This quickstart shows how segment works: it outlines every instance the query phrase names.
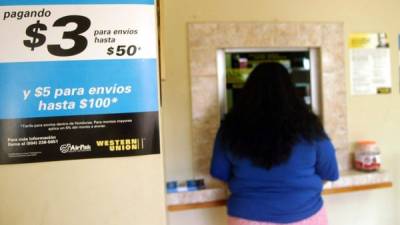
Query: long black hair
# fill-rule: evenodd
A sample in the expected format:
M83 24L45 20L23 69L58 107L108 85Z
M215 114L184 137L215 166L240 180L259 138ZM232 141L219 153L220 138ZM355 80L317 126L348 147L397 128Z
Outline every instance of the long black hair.
M229 146L228 150L232 152L236 156L248 158L256 165L269 169L274 166L284 163L289 159L293 147L301 138L310 141L326 138L327 136L319 119L307 106L302 98L297 96L295 89L288 72L285 67L278 63L261 63L251 72L239 96L238 100L227 114L221 125L221 129L222 143Z

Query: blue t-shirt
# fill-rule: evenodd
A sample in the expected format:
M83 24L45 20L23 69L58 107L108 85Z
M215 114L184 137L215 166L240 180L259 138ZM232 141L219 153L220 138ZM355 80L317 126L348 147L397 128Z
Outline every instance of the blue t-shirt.
M334 147L329 139L324 139L312 142L301 140L294 146L292 153L288 161L278 166L274 166L269 170L255 166L250 160L236 157L229 152L221 142L220 134L218 134L215 141L210 171L212 176L227 183L231 194L229 198L227 206L229 215L250 220L280 223L289 223L299 221L308 218L320 210L323 204L321 193L324 180L337 180L339 175Z

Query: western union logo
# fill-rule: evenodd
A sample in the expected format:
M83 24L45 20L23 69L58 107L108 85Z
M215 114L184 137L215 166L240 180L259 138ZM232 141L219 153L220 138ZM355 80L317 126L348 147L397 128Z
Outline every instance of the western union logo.
M116 139L104 140L100 140L96 141L97 148L98 147L108 147L109 151L125 151L140 150L144 149L144 144L145 138L133 138L129 139Z

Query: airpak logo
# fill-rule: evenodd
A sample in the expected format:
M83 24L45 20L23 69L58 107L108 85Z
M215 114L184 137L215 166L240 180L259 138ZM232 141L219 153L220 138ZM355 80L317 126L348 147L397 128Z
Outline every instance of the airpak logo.
M91 146L89 145L85 145L83 144L79 145L75 145L68 143L69 144L64 144L60 146L60 152L64 154L69 153L86 152L90 152L91 150Z

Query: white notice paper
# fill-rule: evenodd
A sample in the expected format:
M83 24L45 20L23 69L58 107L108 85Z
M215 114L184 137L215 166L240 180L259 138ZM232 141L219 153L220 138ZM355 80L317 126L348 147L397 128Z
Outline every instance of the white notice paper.
M391 76L390 51L389 46L386 40L386 33L372 33L370 34L352 34L350 38L350 63L351 85L351 91L352 95L362 95L385 94L389 94L391 91Z

